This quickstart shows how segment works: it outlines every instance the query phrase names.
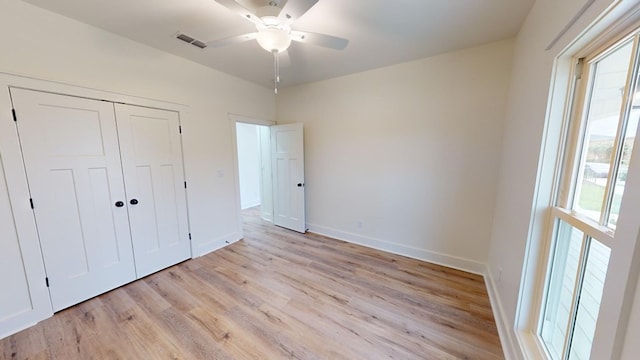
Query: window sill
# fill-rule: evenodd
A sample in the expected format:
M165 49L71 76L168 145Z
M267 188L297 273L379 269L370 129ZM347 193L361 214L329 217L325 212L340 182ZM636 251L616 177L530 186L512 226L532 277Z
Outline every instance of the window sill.
M539 337L533 333L528 331L516 330L516 336L522 355L522 359L529 360L548 360L550 359L545 349L541 342Z

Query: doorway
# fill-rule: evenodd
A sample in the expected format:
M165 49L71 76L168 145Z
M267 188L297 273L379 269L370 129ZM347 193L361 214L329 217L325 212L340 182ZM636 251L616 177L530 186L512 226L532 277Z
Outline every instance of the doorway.
M260 218L279 226L303 233L307 231L305 216L305 197L303 123L298 123L279 125L235 115L231 115L236 165L238 206L238 220L242 219L242 210L259 207ZM243 224L239 224L240 230Z
M232 117L235 133L240 204L241 213L248 209L254 208L259 212L262 219L273 223L273 206L271 164L270 126L274 123L253 119Z

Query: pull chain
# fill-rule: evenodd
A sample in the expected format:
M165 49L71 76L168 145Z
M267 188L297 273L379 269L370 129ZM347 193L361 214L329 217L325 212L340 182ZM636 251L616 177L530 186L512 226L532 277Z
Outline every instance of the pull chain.
M273 49L272 53L274 54L274 91L276 95L278 92L279 75L279 67L278 54L278 50Z

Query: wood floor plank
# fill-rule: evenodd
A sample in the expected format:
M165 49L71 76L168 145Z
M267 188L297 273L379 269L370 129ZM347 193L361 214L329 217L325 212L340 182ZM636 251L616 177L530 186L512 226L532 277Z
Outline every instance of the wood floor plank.
M485 285L481 276L367 248L314 234L300 234L276 227L259 219L257 208L245 212L244 239L218 251L177 265L62 311L35 326L0 341L0 359L341 359L504 359Z
M270 351L270 344L266 343L261 339L248 332L239 324L233 321L224 313L213 313L209 309L201 308L196 308L189 312L189 316L203 328L207 332L211 335L215 342L221 346L227 353L232 354L235 358L244 359L277 358L277 353Z

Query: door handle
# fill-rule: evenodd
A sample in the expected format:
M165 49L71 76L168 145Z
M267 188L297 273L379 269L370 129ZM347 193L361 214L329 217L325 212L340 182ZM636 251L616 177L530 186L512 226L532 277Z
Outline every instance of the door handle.
M115 206L118 207L122 207L124 206L124 202L120 201L116 201L118 202L115 202Z
M140 202L136 199L131 199L130 202L131 205L136 205Z
M303 183L299 183L298 182L297 187L302 187L305 185Z

